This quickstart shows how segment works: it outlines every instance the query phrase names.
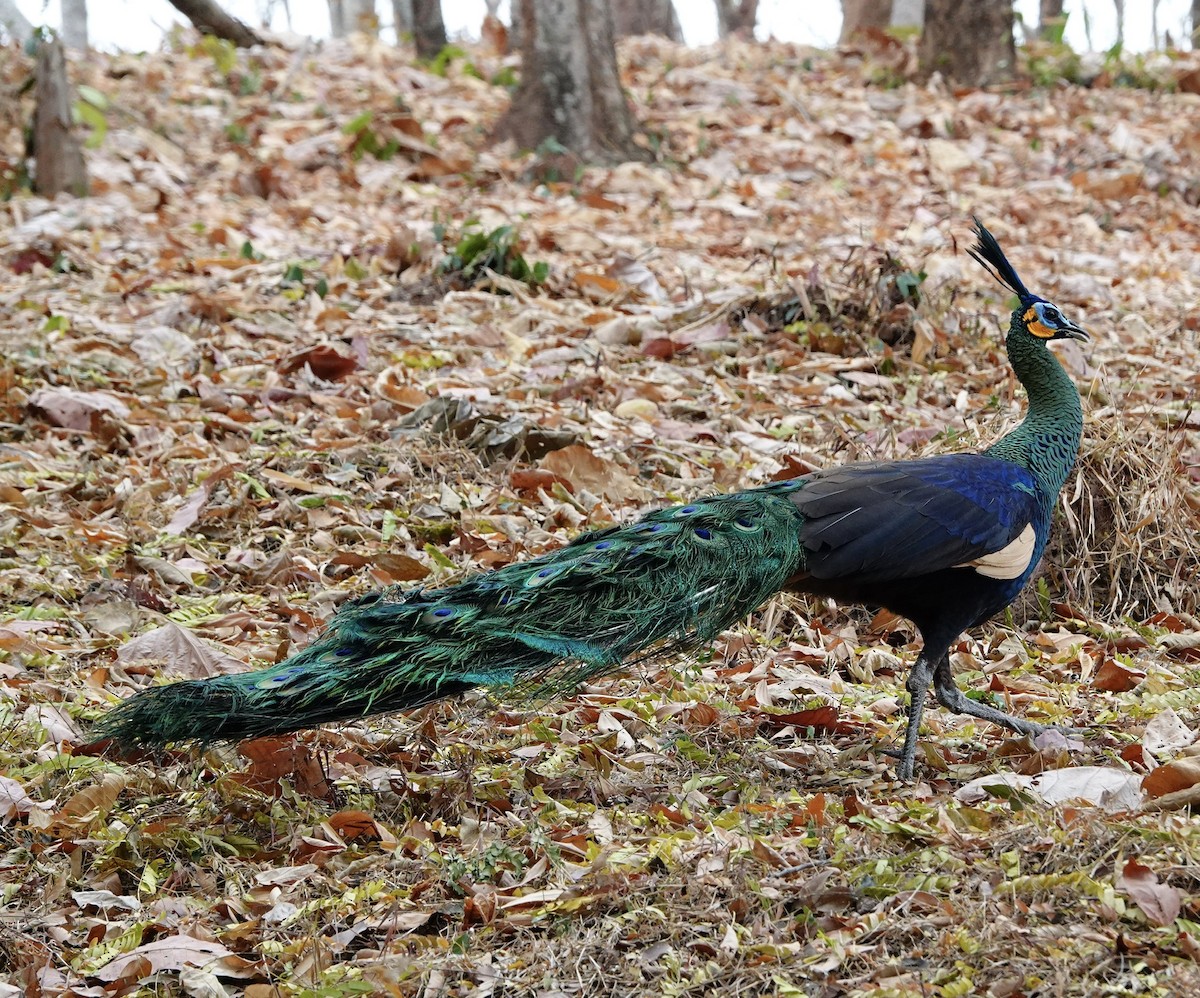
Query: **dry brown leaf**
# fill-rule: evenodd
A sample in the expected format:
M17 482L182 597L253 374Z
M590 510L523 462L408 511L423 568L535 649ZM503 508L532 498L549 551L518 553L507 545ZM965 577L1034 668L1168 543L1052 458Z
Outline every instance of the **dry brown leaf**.
M1193 752L1182 754L1175 759L1157 767L1144 777L1142 786L1147 795L1152 799L1179 792L1200 785L1200 753Z
M264 737L243 742L238 745L238 752L252 763L245 772L231 774L228 778L260 792L274 796L282 796L284 780L294 786L298 793L329 800L333 789L318 758L309 746L284 737Z
M601 495L613 502L642 500L645 494L644 488L615 463L596 455L584 445L574 444L548 454L539 462L540 467L570 482L575 490L584 489Z
M134 638L119 649L117 655L119 661L128 664L145 661L163 664L161 671L163 675L176 675L191 679L208 677L246 671L245 665L198 638L190 631L169 621L160 627Z
M1092 680L1092 684L1095 688L1111 692L1126 692L1133 689L1147 677L1145 672L1125 666L1111 658L1107 658L1095 673Z
M103 822L105 816L129 782L128 776L108 772L100 781L71 796L51 818L49 829L58 834L76 834L96 827Z
M1181 909L1181 895L1177 889L1168 885L1160 884L1152 870L1133 859L1128 859L1117 881L1117 886L1126 892L1142 911L1151 925L1163 927L1173 924Z

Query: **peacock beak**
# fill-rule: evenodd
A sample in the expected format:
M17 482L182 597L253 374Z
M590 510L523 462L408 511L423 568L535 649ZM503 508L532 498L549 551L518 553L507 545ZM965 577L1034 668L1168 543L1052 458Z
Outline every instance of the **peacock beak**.
M1068 338L1078 340L1084 342L1089 342L1091 338L1088 332L1070 320L1064 317L1060 326L1056 329L1054 338Z

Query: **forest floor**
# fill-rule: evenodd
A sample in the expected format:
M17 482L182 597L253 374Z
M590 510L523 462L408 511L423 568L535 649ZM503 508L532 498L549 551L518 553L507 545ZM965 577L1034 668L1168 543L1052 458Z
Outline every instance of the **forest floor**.
M905 48L829 54L771 44L690 50L642 39L622 46L624 81L657 163L583 168L488 145L486 132L507 104L511 63L473 49L436 74L381 44L243 53L212 42L74 67L90 105L92 197L50 202L19 193L0 204L0 886L0 995L937 995L1175 995L1200 993L1200 754L1200 635L1196 554L1200 541L1200 142L1196 60L1142 64L1140 89L1108 71L1089 88L1052 82L964 93L909 82ZM441 584L547 550L656 505L861 458L909 456L981 447L1020 418L1021 399L1002 349L1011 301L966 255L973 213L993 229L1025 280L1094 334L1059 354L1084 394L1085 441L1041 576L1008 615L962 639L953 656L959 683L1029 718L1077 727L1079 736L1029 740L930 709L913 785L893 779L907 669L918 643L904 620L782 596L696 659L650 665L537 706L475 698L290 737L122 760L88 749L87 726L115 701L154 682L273 663L310 640L343 599L389 584ZM542 285L480 272L478 282L437 273L444 256L508 224L529 267L549 266ZM30 63L1 51L0 183L19 185Z

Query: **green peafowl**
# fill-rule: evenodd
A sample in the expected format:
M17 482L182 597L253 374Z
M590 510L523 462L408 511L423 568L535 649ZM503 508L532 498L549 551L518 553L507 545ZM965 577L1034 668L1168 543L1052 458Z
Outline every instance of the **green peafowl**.
M278 665L248 673L154 687L134 695L100 720L93 734L128 749L190 740L205 743L275 734L419 706L482 686L512 699L544 698L566 692L583 680L707 643L782 590L796 591L884 607L913 621L924 642L906 685L912 699L897 771L902 780L913 776L919 728L930 685L940 705L1028 735L1044 728L964 696L953 681L948 650L959 634L1007 607L1029 579L1047 544L1053 505L1076 458L1083 427L1078 391L1046 344L1089 336L1050 302L1029 292L991 234L976 220L974 258L1019 299L1006 340L1008 357L1029 398L1023 423L981 453L960 453L913 460L858 463L652 512L637 522L584 534L562 549L439 589L379 590L345 605L319 639Z

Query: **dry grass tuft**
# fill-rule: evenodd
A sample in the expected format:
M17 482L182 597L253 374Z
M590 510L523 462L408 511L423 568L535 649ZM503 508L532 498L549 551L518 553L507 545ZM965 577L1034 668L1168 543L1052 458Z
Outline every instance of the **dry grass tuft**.
M1200 491L1181 473L1183 434L1167 436L1150 416L1128 418L1109 406L1090 417L1076 471L1064 490L1064 517L1067 530L1060 532L1048 559L1060 566L1065 586L1074 604L1104 616L1127 616L1141 621L1159 611L1195 613L1200 609L1200 590L1196 583L1196 553L1200 546Z

